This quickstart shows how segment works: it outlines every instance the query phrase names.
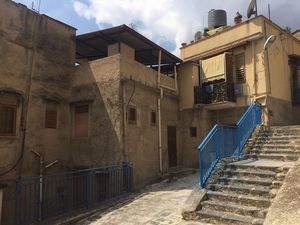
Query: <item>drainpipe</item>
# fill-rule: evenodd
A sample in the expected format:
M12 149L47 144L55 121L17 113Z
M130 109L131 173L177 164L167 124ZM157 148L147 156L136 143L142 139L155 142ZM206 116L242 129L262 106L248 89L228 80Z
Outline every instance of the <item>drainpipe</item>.
M178 74L177 73L177 68L175 64L174 66L174 75L175 83L174 85L175 87L176 92L178 88L178 83L177 78Z
M266 81L267 89L266 87L267 91L266 89L267 94L271 94L271 86L270 73L269 56L268 50L267 48L264 52L265 61L266 65L265 66L266 70L265 73ZM267 38L266 23L266 22L264 19L264 39L266 42Z
M157 87L160 91L160 95L157 101L158 115L158 142L159 160L159 171L162 175L163 171L162 153L162 132L161 115L161 100L163 97L163 90L160 84L161 68L161 50L159 50L158 61L158 65L157 82Z
M125 160L127 163L129 160L129 155L127 149L127 122L126 117L127 111L126 102L126 98L125 93L126 95L125 85L125 81L121 81L122 94L123 114L123 144Z
M33 153L38 157L39 157L40 164L39 169L39 217L38 217L40 222L42 219L42 215L43 197L43 175L45 170L58 163L58 160L55 160L44 167L44 159L43 155L36 151L32 150Z
M257 91L258 87L258 82L256 70L256 59L255 48L255 44L253 40L252 42L252 53L253 63L254 79L254 94L255 98L257 95L258 89Z

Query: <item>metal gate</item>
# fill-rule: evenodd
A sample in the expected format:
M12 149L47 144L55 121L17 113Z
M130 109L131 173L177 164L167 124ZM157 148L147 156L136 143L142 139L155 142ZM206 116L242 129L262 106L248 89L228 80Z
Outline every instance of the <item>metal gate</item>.
M25 225L51 218L73 210L93 207L100 203L108 202L122 195L132 191L132 165L129 163L123 163L122 165L88 169L64 173L48 175L41 177L22 177L17 179L16 184L16 198L15 225Z

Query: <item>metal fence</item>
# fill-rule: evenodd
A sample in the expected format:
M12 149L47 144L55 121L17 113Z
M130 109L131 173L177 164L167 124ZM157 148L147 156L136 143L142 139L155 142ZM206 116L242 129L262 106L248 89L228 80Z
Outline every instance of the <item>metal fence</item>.
M200 87L194 87L194 96L195 104L208 104L222 102L226 101L235 102L234 85L226 82L222 82L220 83L212 84Z
M198 147L199 155L200 179L200 184L202 188L211 174L214 168L220 159L234 155L241 155L243 147L254 130L256 126L262 122L261 118L262 112L260 104L254 101L249 107L243 115L236 125L232 126L222 125L216 124L201 143Z
M98 204L107 202L132 191L132 183L133 179L132 174L132 165L128 163L123 163L122 165L81 170L77 171L36 177L27 177L17 178L16 184L15 225L25 225L51 218L77 209L89 208L94 207Z

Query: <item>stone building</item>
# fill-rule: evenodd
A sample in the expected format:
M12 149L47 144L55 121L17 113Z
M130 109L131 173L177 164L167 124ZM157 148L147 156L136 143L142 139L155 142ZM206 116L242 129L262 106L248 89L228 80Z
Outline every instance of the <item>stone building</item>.
M241 110L255 100L261 102L264 110L264 123L270 125L277 125L298 124L299 121L299 70L300 41L291 34L263 16L258 16L251 19L231 27L219 27L213 30L209 31L210 35L201 38L181 48L181 57L187 67L194 70L194 74L185 74L184 79L188 85L184 86L182 102L181 104L183 108L191 108L195 107L194 103L200 107L210 111L214 122L225 123L230 124L235 122L240 115ZM200 70L200 80L195 78L199 72ZM268 39L269 39L267 48L264 48Z
M200 139L211 127L210 114L193 108L182 111L179 105L180 97L180 80L186 69L180 67L180 59L125 25L91 33L76 36L76 29L47 16L38 14L22 5L8 0L0 0L0 7L0 44L2 65L0 69L1 75L0 83L1 103L0 144L1 152L0 171L1 179L13 179L19 176L39 175L39 160L32 151L36 151L43 155L45 162L59 160L57 164L49 169L46 173L118 164L124 161L132 162L134 167L134 183L137 188L154 181L174 167L181 168L197 167L197 145Z
M0 49L1 53L0 82L0 180L13 179L19 176L39 175L39 162L33 150L43 155L45 162L59 161L46 172L49 173L116 164L126 161L132 162L134 169L134 186L138 188L156 180L162 175L167 173L173 168L198 168L198 156L197 145L215 123L234 124L248 105L255 100L260 101L264 108L264 123L269 124L288 124L299 123L298 113L299 91L298 73L300 49L300 42L295 38L264 17L260 16L198 40L181 48L181 60L126 25L76 36L76 29L45 15L41 15L9 0L0 0ZM264 43L271 34L277 37L273 44L264 52ZM4 200L7 204L15 199L4 192ZM10 210L4 207L4 212Z

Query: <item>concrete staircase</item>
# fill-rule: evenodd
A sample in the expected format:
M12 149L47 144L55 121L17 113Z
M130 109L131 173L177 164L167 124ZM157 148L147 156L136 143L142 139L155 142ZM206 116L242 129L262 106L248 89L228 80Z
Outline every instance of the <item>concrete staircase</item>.
M278 127L270 127L262 126L256 130L252 136L248 141L244 149L246 153L244 159L224 159L218 166L206 185L207 192L200 204L200 210L196 211L197 220L205 223L214 224L263 224L265 217L274 197L284 181L286 174L300 155L300 126Z

